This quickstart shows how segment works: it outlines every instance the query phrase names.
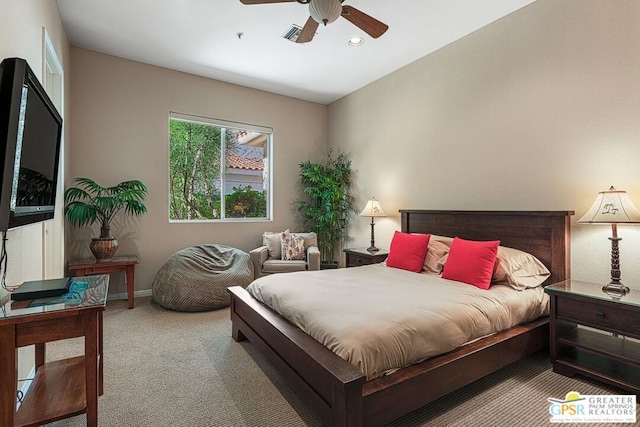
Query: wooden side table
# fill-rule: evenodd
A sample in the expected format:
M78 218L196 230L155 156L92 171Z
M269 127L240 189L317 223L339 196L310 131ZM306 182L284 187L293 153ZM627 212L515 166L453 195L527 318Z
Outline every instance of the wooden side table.
M103 312L105 308L109 276L97 275L89 278L74 278L67 294L57 297L18 301L11 301L9 295L5 295L0 301L2 308L0 312L0 426L37 426L86 412L87 426L93 427L98 425L98 396L103 394ZM17 348L35 344L35 357L36 373L30 388L17 412L16 407L17 369ZM47 342L84 336L84 355L45 363L45 346Z
M349 248L344 250L346 258L346 267L353 267L357 266L368 265L378 263L385 261L388 255L388 251L383 249L376 252L370 252L365 248Z
M139 263L139 259L135 256L117 256L107 260L97 262L95 259L74 260L69 262L69 266L70 274L78 277L90 275L103 274L107 274L117 272L126 272L126 280L128 300L128 308L131 309L134 307L134 266Z

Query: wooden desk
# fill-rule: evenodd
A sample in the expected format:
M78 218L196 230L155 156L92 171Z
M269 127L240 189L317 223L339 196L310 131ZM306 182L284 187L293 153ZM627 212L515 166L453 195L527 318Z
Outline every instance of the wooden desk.
M106 274L116 272L126 272L126 280L128 300L128 308L131 309L134 307L134 266L139 263L139 259L135 256L117 256L107 260L97 262L94 258L89 259L70 261L69 266L70 274L78 277L96 274Z
M0 302L2 309L0 316L0 426L36 426L87 412L87 426L97 426L98 396L103 394L103 346L102 325L108 287L108 275L74 278L68 293L60 297L46 298L22 301L11 301L9 295L4 296ZM18 411L16 413L17 368L17 348L35 344L36 375ZM84 355L52 362L45 363L45 342L76 337L84 337L85 345Z

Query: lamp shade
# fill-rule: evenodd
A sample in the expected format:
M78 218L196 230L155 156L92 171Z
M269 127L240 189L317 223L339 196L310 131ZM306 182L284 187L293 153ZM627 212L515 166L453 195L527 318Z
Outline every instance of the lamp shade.
M613 186L608 190L599 192L597 197L590 209L578 221L578 223L597 223L606 224L629 223L640 223L640 212L635 206L625 191L616 190Z
M311 0L309 7L309 11L312 18L317 22L326 25L335 21L340 17L342 10L342 4L340 0Z
M374 217L386 217L387 215L383 210L381 206L379 201L374 198L368 201L364 209L360 212L359 216Z

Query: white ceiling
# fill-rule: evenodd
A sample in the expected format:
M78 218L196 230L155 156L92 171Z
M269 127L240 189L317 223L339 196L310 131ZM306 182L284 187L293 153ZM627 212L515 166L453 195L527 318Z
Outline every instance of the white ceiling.
M236 0L56 0L71 45L103 53L319 103L328 104L403 66L440 48L534 1L530 0L346 0L345 4L352 6L389 25L389 30L380 38L374 40L342 17L325 27L320 25L313 41L299 45L281 37L292 24L303 26L309 16L307 6L295 2L254 5L244 5ZM348 39L355 36L364 37L365 43L358 48L347 45Z

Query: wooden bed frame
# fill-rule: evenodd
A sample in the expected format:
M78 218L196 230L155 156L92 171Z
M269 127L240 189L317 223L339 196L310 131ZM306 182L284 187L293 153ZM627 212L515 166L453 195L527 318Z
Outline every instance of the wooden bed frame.
M450 352L399 370L390 375L367 381L363 373L263 304L254 299L242 287L230 287L231 305L232 335L236 341L247 339L264 354L283 376L295 392L311 405L326 425L343 426L377 426L386 424L438 398L546 347L548 343L548 316L514 327L464 346ZM402 232L427 233L477 240L501 240L501 245L524 250L536 256L549 268L551 275L546 284L568 279L570 274L569 240L571 211L457 211L401 210Z

